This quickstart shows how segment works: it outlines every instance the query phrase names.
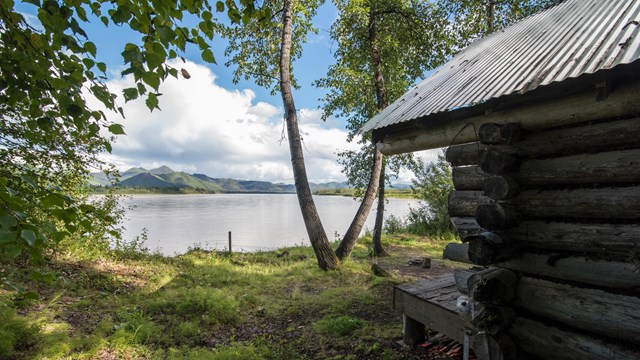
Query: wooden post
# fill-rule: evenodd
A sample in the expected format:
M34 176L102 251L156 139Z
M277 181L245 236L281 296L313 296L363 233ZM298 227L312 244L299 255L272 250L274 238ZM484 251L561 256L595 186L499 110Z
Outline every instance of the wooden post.
M425 328L423 324L403 314L403 341L406 346L413 347L419 345L425 341Z
M228 233L228 243L229 247L228 248L229 254L232 254L232 233L230 230Z

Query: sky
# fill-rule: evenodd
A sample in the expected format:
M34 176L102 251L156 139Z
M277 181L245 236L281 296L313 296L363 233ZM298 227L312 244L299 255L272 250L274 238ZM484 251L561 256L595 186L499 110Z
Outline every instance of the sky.
M250 81L232 82L232 69L225 67L224 41L215 38L212 44L217 64L204 63L195 47L188 48L184 56L187 62L177 61L171 65L186 69L191 75L191 79L175 79L170 77L160 88L160 111L149 112L142 98L126 103L119 97L118 104L124 108L125 118L115 114L108 114L110 120L124 125L126 136L119 136L113 145L113 153L104 155L104 159L114 164L122 171L132 167L156 168L164 164L179 172L201 173L214 177L293 183L288 144L284 138L283 109L280 94L274 95ZM322 122L320 109L323 92L312 85L314 81L324 76L328 67L334 61L329 30L338 13L331 2L326 2L319 10L313 21L319 32L310 36L300 59L294 63L294 73L301 88L293 93L297 109L301 133L305 149L305 158L309 181L315 182L345 181L338 162L336 152L357 148L356 144L348 142L344 120L332 118ZM81 24L97 47L97 59L107 64L109 74L108 87L117 95L122 89L133 85L133 78L119 76L124 65L120 54L126 42L136 42L136 36L125 28L111 25L107 30L98 20L88 24ZM34 6L19 3L18 10L26 14L33 13ZM396 182L410 183L411 174L403 170ZM436 151L418 154L428 161L435 160ZM95 101L89 99L89 104L99 106Z

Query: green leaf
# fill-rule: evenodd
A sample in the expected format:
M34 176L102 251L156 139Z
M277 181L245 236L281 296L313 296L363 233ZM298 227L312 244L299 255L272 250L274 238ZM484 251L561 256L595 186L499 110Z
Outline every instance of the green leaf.
M89 126L89 129L90 133L95 134L96 134L100 131L100 127L99 125L95 123L91 123Z
M46 131L50 130L53 126L54 122L51 118L47 117L42 117L36 120L36 122L38 127L42 130Z
M201 55L203 60L210 63L215 64L216 62L215 58L211 49L204 49L206 50L202 51L202 55Z
M16 239L16 232L7 230L0 230L0 244L14 242Z
M110 132L115 135L123 135L125 134L123 126L120 124L110 124L108 128L109 132Z
M128 22L132 15L130 10L128 6L124 5L118 7L115 11L110 12L111 19L114 23L118 24L122 24L126 22Z
M137 98L139 94L138 95L138 90L135 88L127 88L123 90L123 95L125 99L126 102L133 100Z
M27 229L23 229L20 234L20 237L24 240L30 245L28 246L32 246L35 244L36 238L36 234L31 230Z
M157 31L160 39L163 43L167 44L174 40L177 36L175 32L171 27L165 25L161 25L163 26L158 27Z
M107 68L105 63L103 62L99 62L96 64L98 68L101 72L105 73Z
M105 16L101 16L100 19L102 21L104 25L108 27L109 21L109 19Z
M211 12L207 11L203 11L202 16L202 18L203 20L208 22L211 21L211 20L213 16Z
M3 229L7 230L17 225L17 222L15 218L9 215L0 215L0 225Z
M225 8L225 6L223 2L221 1L217 1L216 4L216 11L219 12L223 12Z
M159 109L158 104L159 103L157 98L156 94L152 93L149 93L145 103L146 103L147 107L152 111L157 108L158 109Z
M32 4L38 7L41 7L41 4L39 0L23 0L21 1L27 3Z
M96 56L97 48L96 50L96 45L92 42L89 41L84 43L83 50L88 53L93 57L95 58Z
M90 69L95 65L95 61L91 60L93 59L84 58L82 61L86 68L86 69Z
M160 84L160 79L156 73L154 72L146 72L142 74L142 77L143 81L154 89L157 90Z
M22 252L22 248L18 246L14 245L8 245L5 249L5 253L9 256L15 258L17 258Z
M64 200L60 195L51 193L46 196L42 199L42 203L46 208L50 208L55 206L59 207L63 207L65 205L65 201ZM94 125L96 124L91 124Z
M76 104L71 104L65 108L68 114L74 117L77 117L81 115L82 113L82 107Z

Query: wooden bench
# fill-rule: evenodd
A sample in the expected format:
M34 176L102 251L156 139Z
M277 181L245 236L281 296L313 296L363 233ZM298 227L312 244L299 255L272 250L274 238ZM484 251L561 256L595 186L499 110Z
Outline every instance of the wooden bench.
M393 305L395 310L403 314L403 341L405 345L413 346L425 342L425 326L463 344L464 338L464 327L458 315L456 304L458 297L462 295L456 288L453 274L447 274L441 276L416 282L403 284L394 287L393 296Z

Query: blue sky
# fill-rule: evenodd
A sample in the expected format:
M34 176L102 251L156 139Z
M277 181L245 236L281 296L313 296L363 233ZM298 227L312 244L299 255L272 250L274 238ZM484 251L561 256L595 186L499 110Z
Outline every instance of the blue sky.
M252 82L243 80L236 84L232 82L232 70L225 67L224 49L225 42L215 38L212 45L218 64L207 64L202 61L198 50L194 47L188 48L184 56L187 62L173 62L174 67L184 67L192 75L191 79L170 79L161 85L160 110L149 113L143 101L120 102L125 111L126 119L110 113L111 120L123 124L127 135L119 137L113 145L113 154L105 154L105 160L114 163L121 171L134 166L151 168L166 164L175 170L202 173L215 177L261 180L293 183L287 142L283 140L282 106L279 94L272 96L268 90L258 87ZM326 2L319 10L313 22L319 31L317 35L310 35L301 58L294 63L294 73L301 88L293 92L305 145L308 176L312 182L344 181L340 166L336 162L336 152L358 147L347 142L343 119L320 120L320 109L323 92L312 85L314 81L324 76L329 65L334 62L329 30L338 13L331 2ZM132 79L118 75L123 67L121 53L125 43L138 41L136 35L124 27L110 26L106 29L100 21L96 20L88 24L81 24L97 47L97 60L107 63L110 77L108 85L115 94L132 85ZM17 9L26 14L33 13L34 6L20 3ZM409 181L409 173L402 173L399 181ZM29 20L38 23L34 16ZM217 13L219 17L227 16L222 13Z

